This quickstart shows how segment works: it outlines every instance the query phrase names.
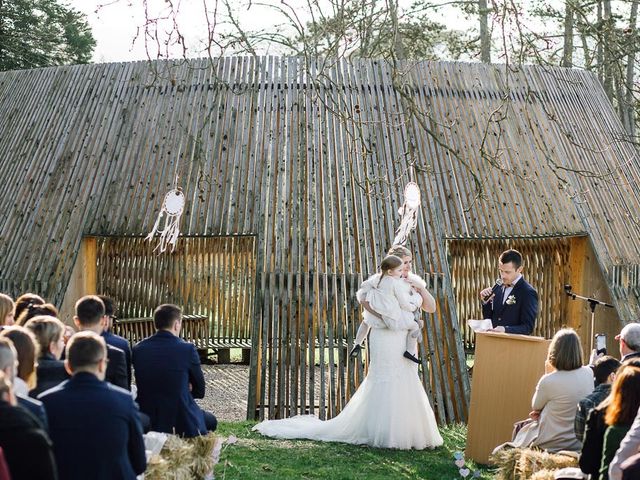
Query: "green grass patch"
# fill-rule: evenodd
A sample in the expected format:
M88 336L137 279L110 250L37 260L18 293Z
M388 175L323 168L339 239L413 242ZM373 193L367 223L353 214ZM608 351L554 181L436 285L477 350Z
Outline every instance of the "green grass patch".
M301 440L280 440L268 438L250 430L256 422L220 422L218 432L221 437L237 436L238 440L235 444L225 445L215 470L215 479L333 479L398 479L459 480L463 478L454 463L454 452L464 452L466 425L455 425L440 429L446 444L435 450L414 451L390 450L344 444ZM491 470L468 461L466 466L472 471L466 480L472 480L474 470L479 470L481 480L494 478Z

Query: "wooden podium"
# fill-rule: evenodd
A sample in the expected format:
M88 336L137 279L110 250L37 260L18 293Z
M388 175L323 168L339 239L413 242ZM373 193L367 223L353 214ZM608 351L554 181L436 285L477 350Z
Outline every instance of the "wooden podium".
M475 359L473 369L466 452L466 456L481 464L487 464L489 456L495 447L505 442L510 441L514 422L527 418L531 408L531 401L537 383L544 372L544 365L550 340L539 337L488 332L476 334Z

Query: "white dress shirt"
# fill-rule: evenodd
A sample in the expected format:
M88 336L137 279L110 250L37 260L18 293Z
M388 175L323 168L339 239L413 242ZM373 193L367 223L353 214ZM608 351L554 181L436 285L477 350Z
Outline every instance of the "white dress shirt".
M503 304L511 293L516 283L522 278L522 274L519 274L514 281L509 287L503 286L503 299L502 297Z

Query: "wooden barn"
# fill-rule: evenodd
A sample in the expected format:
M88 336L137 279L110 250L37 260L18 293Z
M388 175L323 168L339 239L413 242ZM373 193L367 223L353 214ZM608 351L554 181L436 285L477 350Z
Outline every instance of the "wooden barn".
M366 366L346 357L361 315L354 294L361 280L373 272L394 236L404 185L413 178L422 189L423 203L417 229L408 245L414 253L414 272L424 276L439 305L436 314L426 316L421 374L440 423L466 419L470 392L466 356L474 344L464 320L481 316L477 293L497 277L497 255L509 246L521 250L526 258L525 275L539 291L542 305L536 333L548 338L564 324L576 328L588 345L589 305L566 297L563 286L571 283L574 292L613 303L616 310L596 310L596 331L606 333L613 351L615 332L640 315L640 221L640 161L595 76L583 71L529 67L518 70L482 64L423 62L393 66L376 60L306 61L300 58L236 57L211 60L101 64L0 72L0 290L14 296L31 290L54 302L67 318L75 300L84 293L106 293L117 300L121 318L147 318L158 303L172 302L181 305L185 313L207 321L190 335L214 349L245 348L251 364L247 417L281 417L308 411L326 419L340 411L363 377ZM187 200L176 251L159 255L142 239L152 228L166 192L176 186L183 189Z

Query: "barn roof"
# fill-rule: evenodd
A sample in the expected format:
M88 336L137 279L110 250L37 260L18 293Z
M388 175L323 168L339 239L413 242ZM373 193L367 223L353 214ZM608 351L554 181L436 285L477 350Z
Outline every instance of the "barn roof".
M180 231L186 235L258 235L263 271L371 272L392 238L413 144L420 164L416 177L426 199L414 244L425 271L442 272L447 264L443 242L445 238L499 238L589 235L622 317L628 320L638 313L640 170L636 149L625 140L624 131L596 77L586 71L530 66L516 70L481 64L426 62L401 64L405 92L418 112L413 118L393 86L393 69L387 63L371 60L307 63L299 57L231 57L212 60L137 62L58 67L0 73L0 206L0 290L16 293L32 288L59 302L63 297L83 235L144 235L151 229L165 192L173 187L176 176L188 200ZM478 197L470 170L484 183L484 196ZM366 176L380 179L367 187Z

